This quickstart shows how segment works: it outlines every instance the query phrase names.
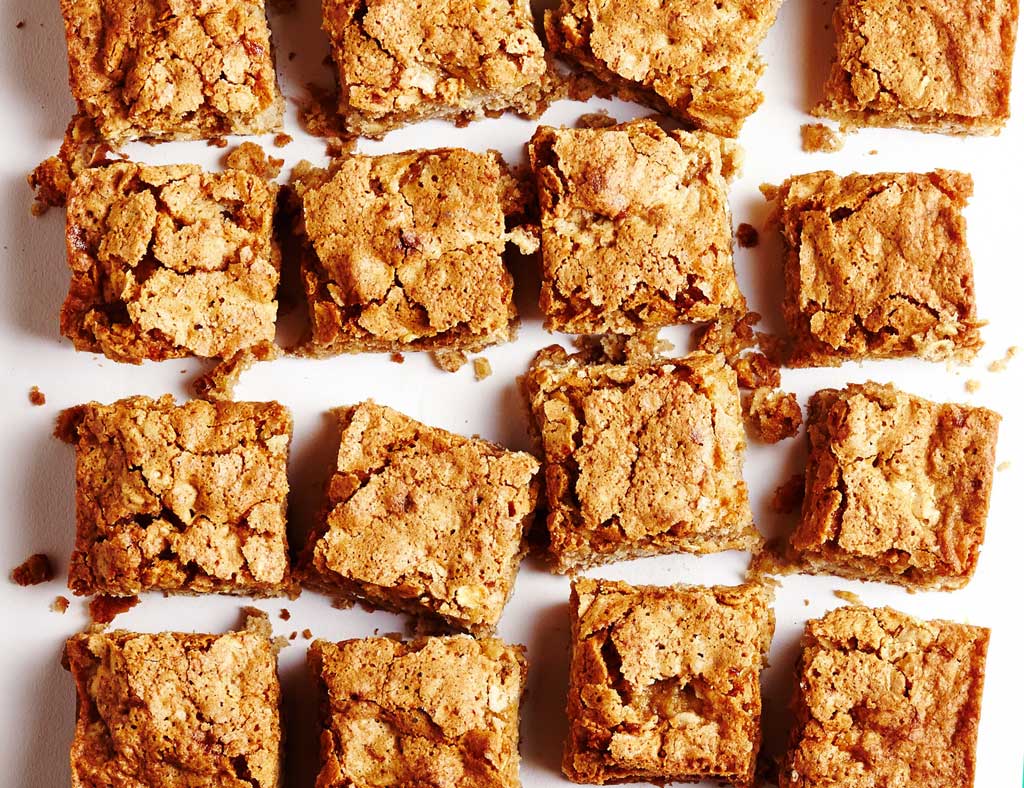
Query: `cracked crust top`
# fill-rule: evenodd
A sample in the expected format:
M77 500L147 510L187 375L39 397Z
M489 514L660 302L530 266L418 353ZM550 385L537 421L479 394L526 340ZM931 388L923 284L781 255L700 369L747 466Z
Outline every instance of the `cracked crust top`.
M263 0L61 0L67 36L71 91L82 111L93 119L98 133L107 141L117 145L137 139L198 139L230 134L259 134L281 129L284 103L277 85L271 42Z
M272 226L278 186L238 170L210 174L193 165L149 166L130 163L119 163L85 171L72 183L67 210L67 251L71 277L70 291L61 312L61 333L73 341L76 349L103 353L114 360L131 363L189 356L228 357L248 347L274 340L280 260Z
M965 221L961 212L974 188L970 175L940 169L927 174L907 173L852 174L843 178L827 170L789 178L779 187L764 187L767 198L775 201L774 217L786 242L784 316L793 342L788 363L792 366L838 365L841 361L915 355L930 360L970 361L982 345L976 311L972 260L967 246Z
M303 204L302 228L307 246L303 261L303 278L309 305L312 336L305 351L317 356L343 352L453 349L474 350L511 339L517 317L512 298L513 282L502 257L511 235L506 233L506 219L521 214L520 188L498 153L479 154L460 149L437 149L376 156L354 155L334 161L330 170L301 169L296 185Z
M374 138L412 121L438 116L462 122L511 110L530 117L539 116L547 106L553 86L544 49L536 33L528 0L323 0L323 26L331 40L332 52L338 71L340 110L349 131Z
M816 393L809 402L808 430L810 451L802 518L790 541L796 558L814 571L833 572L857 579L886 581L920 589L936 588L948 590L965 586L975 569L984 534L994 467L999 415L984 408L931 402L872 382Z
M178 407L168 394L158 400L136 396L107 405L92 403L62 412L56 434L76 448L76 541L69 568L69 586L74 593L130 596L147 589L200 593L221 592L267 596L291 591L285 515L288 488L286 466L293 422L286 408L276 403L190 401Z
M737 284L733 266L731 222L727 201L728 183L738 168L739 152L735 144L706 133L664 132L654 121L642 120L602 129L560 129L541 126L528 146L541 206L543 277L540 304L546 316L545 328L573 333L625 333L677 323L716 320L722 312L745 313L745 302Z
M280 784L281 749L280 695L275 654L264 626L250 626L244 631L219 635L167 633L139 634L123 631L83 633L67 640L66 657L78 689L78 718L71 756L73 788L168 788L187 785L216 785L228 788L277 788Z
M339 413L343 430L336 471L328 483L322 526L311 535L306 559L316 576L313 581L330 589L386 607L441 618L452 626L479 634L492 632L510 595L523 551L523 536L536 504L539 463L529 454L507 451L482 440L465 438L415 421L387 407L369 401Z
M339 785L371 786L440 785L464 788L519 788L518 742L519 704L525 683L526 661L522 649L496 640L463 637L432 637L408 643L382 638L344 641L336 644L318 640L310 645L308 661L320 685L322 715L320 788Z
M764 667L774 628L770 591L762 586L630 586L625 583L581 578L573 582L570 606L572 645L568 707L570 730L563 761L563 772L575 782L601 784L619 782L697 782L708 777L739 786L751 786L760 742L760 671Z
M567 356L560 347L543 350L524 379L524 389L543 451L551 553L560 572L612 561L678 551L705 553L731 549L750 549L759 544L742 475L742 461L745 444L736 379L722 357L698 352L681 359L622 364L589 363L580 356Z
M987 629L944 621L923 621L888 608L844 607L806 624L797 671L797 689L793 707L796 718L787 755L780 769L780 788L821 788L838 785L850 788L905 785L920 788L970 788L974 785L975 751L989 633Z
M835 9L836 51L825 88L825 99L813 112L851 125L890 126L957 134L997 134L1008 118L1013 54L1018 18L1018 0L931 0L927 3L908 3L897 0L841 0Z
M545 14L545 27L548 44L553 52L574 59L625 98L643 103L668 113L691 126L727 136L736 137L745 119L757 109L764 97L755 87L764 67L756 51L774 21L782 0L690 0L685 3L666 3L661 0L562 0L560 7Z

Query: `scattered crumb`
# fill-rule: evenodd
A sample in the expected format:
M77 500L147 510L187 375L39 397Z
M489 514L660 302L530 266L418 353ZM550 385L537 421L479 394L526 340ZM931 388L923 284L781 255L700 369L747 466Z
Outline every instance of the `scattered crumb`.
M50 605L50 611L62 614L66 613L70 603L69 599L66 597L61 595L56 597Z
M288 609L282 608L280 611L279 616L281 620L286 621L290 620L291 614Z
M209 138L207 141L207 146L222 149L226 148L228 145L228 140L223 137L218 136Z
M770 501L770 508L775 512L781 514L788 514L797 510L802 503L805 491L805 474L795 474L776 489Z
M331 158L337 158L349 155L355 150L356 142L356 138L351 136L341 137L333 136L328 139L326 146L326 153Z
M37 406L42 406L46 404L46 398L44 393L36 386L32 386L29 392L29 400L32 405Z
M297 53L291 50L288 54L288 61L292 61L296 58L297 54Z
M354 604L353 600L341 597L333 597L331 603L332 608L342 610L346 610L352 608Z
M998 464L996 468L997 472L1003 472L1007 470L1011 467L1011 461L1003 461Z
M298 632L296 631L292 631L288 637L289 640L294 640L298 637Z
M281 148L293 142L293 138L289 135L284 133L280 133L275 136L273 140L275 147Z
M290 645L288 639L283 636L277 636L272 639L271 644L275 652L279 652Z
M270 342L262 342L251 347L243 349L231 357L220 361L210 370L196 379L192 386L194 395L199 399L213 402L220 401L231 401L234 396L234 389L244 372L252 367L256 362L269 361L279 358L281 353L278 347Z
M125 597L101 596L93 597L89 604L89 611L92 621L99 624L107 624L113 621L116 616L126 612L136 606L140 601L137 596Z
M576 127L582 129L595 129L606 128L617 125L616 119L611 116L604 110L595 112L583 114L576 120Z
M981 382L975 379L968 379L964 384L965 390L970 393L976 393L981 387Z
M69 123L58 154L41 162L26 179L35 193L31 213L40 217L50 207L65 206L68 191L72 182L78 174L89 168L102 166L111 162L112 148L100 141L91 119L81 114L76 114Z
M737 375L737 381L739 386L746 389L771 388L778 388L781 384L781 376L779 367L772 362L762 353L756 351L740 357L731 363Z
M1017 354L1019 350L1017 346L1012 346L1007 349L1006 353L1002 359L990 363L988 367L989 372L998 373L1003 371L1007 368L1009 361L1013 359Z
M263 148L255 143L247 141L240 144L227 155L224 163L226 168L244 171L268 180L276 178L280 173L284 163L283 159L268 157Z
M801 128L801 135L802 151L807 152L821 152L830 153L839 151L843 148L844 140L840 134L823 124L803 124Z
M403 353L397 352L393 352L390 356L390 360L394 363L399 364L403 364L405 361L405 357Z
M733 359L739 356L742 352L755 346L757 342L753 328L761 319L760 313L750 312L737 319L732 316L728 319L710 324L702 331L698 333L696 349L711 353L721 353L729 359Z
M26 24L25 20L21 20L16 23L16 28L18 29L22 29L24 28Z
M801 410L795 394L763 387L755 389L751 395L744 400L748 427L756 438L766 443L776 443L782 440L796 435L802 422Z
M314 136L325 138L345 138L349 136L344 128L343 119L338 112L338 96L335 88L324 88L310 83L306 86L309 97L299 106L299 118L308 133Z
M759 232L754 226L748 223L740 223L736 230L736 238L740 247L745 248L752 248L758 246L759 242Z
M307 640L311 640L313 636L311 631L308 627L302 631L302 637Z
M612 334L579 336L572 342L591 363L604 363L621 364L638 363L645 364L657 359L673 350L673 345L669 341L659 338L657 330L646 330L630 336Z
M805 598L803 601L805 607L810 605L810 603L809 599Z
M438 367L447 372L454 373L467 363L468 359L465 353L459 350L443 349L432 351L432 356Z
M842 590L834 590L833 592L834 596L842 600L851 604L860 605L864 604L863 600L853 592Z
M868 152L869 155L876 155L878 154L878 150L877 149L873 149Z
M492 375L492 368L488 359L480 357L474 359L473 362L474 374L477 381L481 381Z
M12 581L20 586L30 586L47 582L53 578L54 574L52 566L47 555L42 553L38 553L30 556L21 564L13 569L10 576Z
M529 256L535 254L540 247L540 228L536 225L518 225L505 234L507 241L511 243L518 249L519 253L525 256Z

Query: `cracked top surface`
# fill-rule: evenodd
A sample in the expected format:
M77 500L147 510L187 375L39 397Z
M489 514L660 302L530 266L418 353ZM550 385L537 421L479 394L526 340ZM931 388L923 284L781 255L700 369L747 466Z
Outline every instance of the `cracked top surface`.
M488 633L498 621L512 587L522 553L523 531L532 516L537 494L538 462L527 453L507 451L483 440L467 438L421 424L389 408L368 402L339 413L343 430L336 471L328 483L325 519L320 533L313 533L312 564L327 585L338 579L345 586L375 586L375 593L401 607L412 604L461 628Z
M897 0L840 0L835 11L836 49L825 91L825 100L813 111L855 125L895 126L950 133L996 133L1008 120L1012 62L1018 15L1018 0L931 0L926 3L908 3Z
M929 402L889 386L869 383L820 391L810 399L808 421L810 451L802 518L790 541L795 553L819 570L840 572L862 579L886 580L917 588L955 588L964 586L974 571L983 539L995 462L999 415L984 408Z
M674 323L715 320L721 312L745 312L745 302L737 284L733 266L731 222L727 201L728 182L735 173L740 153L734 144L705 133L673 132L667 135L655 122L644 120L601 129L561 129L540 126L528 147L541 205L543 265L541 307L546 316L545 328L573 333L625 333Z
M76 635L67 641L67 657L79 691L78 720L72 748L72 783L75 788L182 788L186 786L215 785L227 788L275 788L280 784L281 734L276 656L264 624L239 632L217 635L168 633L142 634L120 631Z
M625 583L581 578L574 581L570 603L572 646L568 708L570 732L563 760L563 772L576 782L603 783L655 780L697 782L704 778L721 779L741 787L752 783L760 737L760 677L774 629L770 592L763 586L631 586Z
M779 188L766 187L766 195L775 202L774 216L786 243L784 316L792 339L790 366L838 365L843 360L917 355L929 360L970 360L982 345L975 310L973 264L967 245L965 221L961 212L974 188L970 175L942 169L931 173L884 173L841 177L827 170L789 178Z
M150 589L203 593L224 592L276 595L290 586L285 510L288 487L286 465L293 423L287 409L276 403L190 401L179 407L168 394L158 400L136 396L107 405L91 403L62 412L56 435L76 447L77 535L69 571L69 587L77 594L128 596Z
M491 638L475 639L463 637L432 637L405 643L382 637L334 643L319 640L310 645L308 660L320 684L322 705L321 770L316 786L352 785L358 788L388 788L399 785L448 786L455 788L519 788L518 722L520 698L525 684L526 662L522 649Z
M274 340L280 261L272 226L278 186L238 170L210 174L193 165L152 166L122 163L85 171L74 181L67 204L67 251L72 283L61 313L61 331L80 350L100 352L117 361L133 363L186 356L227 357L247 347Z
M844 607L806 624L797 671L798 690L793 706L796 717L788 753L780 769L780 787L791 788L910 786L917 788L970 788L974 785L975 751L989 630L945 621L922 621L888 608Z
M588 364L556 347L541 352L523 383L544 455L550 549L559 571L644 555L683 551L699 553L750 548L758 543L741 469L745 444L736 379L722 357L703 353L649 364Z
M282 126L283 101L277 85L269 31L263 0L60 0L67 34L71 90L81 110L94 119L99 135L116 145L136 139L197 139L229 134L257 134L277 130Z
M550 79L543 46L536 33L528 1L513 0L323 0L323 26L331 40L333 57L338 69L341 113L349 130L374 137L410 121L431 117L466 119L510 109L529 116L539 115L546 107Z
M309 245L302 267L313 333L310 353L321 354L366 350L387 351L448 348L475 349L511 338L516 313L512 298L513 282L502 257L507 241L505 218L519 210L513 203L517 185L498 153L479 154L460 149L440 149L374 156L354 155L336 161L329 170L308 169L296 184L302 199L304 232Z
M549 47L556 53L569 56L632 99L653 105L696 127L736 137L746 117L756 110L764 96L755 88L764 66L756 51L774 21L782 0L690 0L685 3L666 3L661 0L563 0L557 10L546 12L545 25Z

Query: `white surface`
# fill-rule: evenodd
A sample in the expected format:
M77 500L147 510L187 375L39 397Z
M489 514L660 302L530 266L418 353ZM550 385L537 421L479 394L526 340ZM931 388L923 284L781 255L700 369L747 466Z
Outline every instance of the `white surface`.
M984 331L985 349L971 370L908 360L783 373L783 385L805 399L818 388L868 379L887 381L931 398L982 403L1004 413L997 460L1014 463L996 476L987 539L975 579L963 592L910 595L896 588L827 578L785 577L776 598L777 625L770 668L765 674L766 746L777 751L789 728L785 708L798 636L805 620L841 604L832 591L850 589L872 605L888 604L916 615L982 624L993 628L978 750L977 786L1019 786L1024 746L1020 572L1024 541L1020 509L1024 437L1018 409L1024 356L999 375L985 369L1011 345L1022 344L1021 207L1024 203L1024 110L1017 90L1016 117L1001 137L965 140L885 130L850 135L841 154L805 154L799 151L799 130L822 82L830 45L828 5L818 0L789 0L764 46L766 103L744 127L745 172L730 194L735 220L761 225L767 209L756 187L801 172L830 167L840 172L958 168L973 172L977 189L967 213L980 315L992 322ZM59 409L92 399L107 401L133 394L170 392L183 399L200 363L191 360L131 367L75 351L58 333L57 316L69 281L64 262L62 210L31 219L25 173L57 148L73 106L66 88L64 44L56 0L4 0L0 5L0 77L3 283L0 352L3 376L0 554L0 608L5 642L0 657L0 784L50 788L69 784L67 758L75 706L72 682L59 665L62 641L88 623L84 601L76 599L63 617L49 611L50 602L61 593L73 538L73 455L49 434ZM476 433L514 448L528 448L524 416L514 381L537 350L554 340L540 329L535 275L520 276L517 297L524 319L518 342L486 352L495 375L477 383L469 366L454 375L438 371L428 357L409 353L403 366L376 355L319 361L287 359L259 366L244 377L238 398L280 400L294 411L296 426L290 474L298 517L308 518L331 460L332 432L326 410L371 396L425 422L468 434ZM559 771L566 672L568 580L527 561L499 629L502 638L527 645L531 668L522 732L524 786L565 785ZM392 134L382 143L361 143L362 151L379 152L445 145L499 149L515 163L535 124L506 117L458 129L443 123L426 123ZM403 629L404 620L389 614L334 610L325 597L307 592L298 601L261 601L279 634L310 628L316 636L335 639ZM299 0L299 14L272 18L285 94L299 100L308 81L328 82L316 0ZM315 707L304 665L305 643L301 636L281 654L280 667L289 718L289 786L311 786L316 759L313 725ZM149 595L115 624L130 629L220 631L237 625L241 601L228 597L171 598ZM746 554L732 553L702 558L672 556L607 566L593 574L636 582L738 583L747 564ZM805 452L802 436L775 446L750 446L745 471L758 524L767 535L777 532L783 522L766 508L773 489L800 468ZM765 232L760 248L736 251L743 291L771 328L779 325L779 243ZM132 147L130 156L152 162L193 161L213 167L222 152L196 143ZM20 589L6 580L9 569L37 550L56 558L57 580L31 589ZM301 135L295 123L295 102L289 102L289 130L297 140L280 152L289 167L302 157L324 162L323 142ZM561 101L542 119L548 123L571 123L590 106ZM647 113L634 105L593 101L620 119ZM27 394L33 384L47 395L46 407L30 407ZM969 377L982 382L976 395L963 389ZM281 606L293 613L288 623L276 617ZM664 333L671 339L685 337L678 328Z

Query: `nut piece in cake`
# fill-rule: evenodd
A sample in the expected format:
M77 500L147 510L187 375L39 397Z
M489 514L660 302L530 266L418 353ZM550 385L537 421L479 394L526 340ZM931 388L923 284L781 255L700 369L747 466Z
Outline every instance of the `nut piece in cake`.
M67 39L71 91L80 111L92 119L101 138L116 145L138 139L199 139L231 134L260 134L282 129L284 102L277 84L271 41L263 0L67 0L61 0Z
M813 110L816 115L831 118L849 126L886 126L955 134L997 134L1008 120L1012 64L1018 17L1018 0L934 0L926 4L886 0L839 0L832 20L836 35L836 49L824 92L824 100Z
M338 76L340 111L349 132L378 138L394 128L428 118L446 118L459 124L511 110L527 117L537 117L546 109L554 82L527 0L323 0L323 27L329 38Z
M508 451L483 440L467 438L422 424L386 407L367 402L338 412L342 434L336 469L327 484L325 505L317 528L311 533L304 559L309 584L343 597L443 622L450 627L478 634L491 634L498 622L513 585L524 549L524 533L532 519L537 495L539 463L529 454Z
M70 289L61 313L61 333L72 340L77 350L100 352L117 361L133 363L190 356L227 358L245 348L274 340L281 258L272 231L277 186L237 170L209 174L192 165L153 166L120 163L84 171L72 184L67 211L67 258L71 273Z
M826 389L813 395L808 406L809 457L801 519L789 542L791 551L801 569L864 580L879 580L917 589L955 589L965 586L975 570L984 536L1000 415L984 408L931 402L887 386L869 382L839 390Z
M132 596L146 589L190 593L225 593L272 596L293 592L286 533L287 459L293 424L287 409L276 403L191 401L179 407L168 394L158 400L137 396L106 405L92 403L69 409L61 414L56 435L76 447L77 533L69 571L69 587L77 595Z
M316 784L322 787L419 785L500 788L519 788L519 706L526 679L527 664L523 649L492 638L429 637L406 643L382 637L332 643L318 639L311 644L307 658L321 693L321 770Z
M503 259L512 220L523 213L521 188L497 153L478 154L455 148L372 156L352 155L336 160L330 169L299 168L296 185L303 206L300 227L304 248L302 271L312 330L304 352L320 356L345 352L455 349L472 351L512 339L517 318L513 298L513 281Z
M706 133L664 132L654 121L641 120L607 128L563 129L541 126L527 146L540 200L543 265L540 302L547 329L576 333L630 333L677 323L716 320L723 312L744 314L746 304L735 279L727 188L737 166L738 151L735 144Z
M282 735L279 710L280 696L275 650L270 641L267 621L252 618L246 630L220 635L171 633L141 634L123 631L82 633L67 640L66 659L78 689L78 717L71 753L72 785L76 788L136 788L142 786L212 785L275 788L281 784Z
M580 355L570 356L556 346L541 352L522 382L543 455L551 556L557 571L564 572L613 561L672 552L706 553L731 549L752 549L761 542L752 520L742 469L745 441L736 376L720 356L697 352L684 358L622 364L592 363Z
M764 667L774 628L770 591L761 586L630 586L625 583L581 578L573 582L570 606L572 649L568 700L569 734L563 758L563 773L575 782L597 784L628 782L698 782L704 779L751 787L761 736L760 672Z
M875 788L879 786L914 786L918 788L970 788L974 785L975 751L989 636L988 629L945 621L923 621L888 608L842 607L806 624L800 647L793 710L796 720L790 738L789 749L780 768L780 788Z
M969 174L941 170L925 174L904 173L854 174L842 178L829 170L792 177L778 187L762 187L768 199L775 201L773 220L779 227L786 245L783 313L790 335L790 366L835 366L846 360L908 356L917 356L930 360L970 361L982 345L976 313L973 270L962 212L974 186Z
M756 85L765 67L756 50L773 23L783 0L692 0L670 3L659 0L562 0L558 8L545 13L545 31L551 52L571 59L623 98L645 104L675 117L688 126L736 137L745 119L756 110L764 98Z

